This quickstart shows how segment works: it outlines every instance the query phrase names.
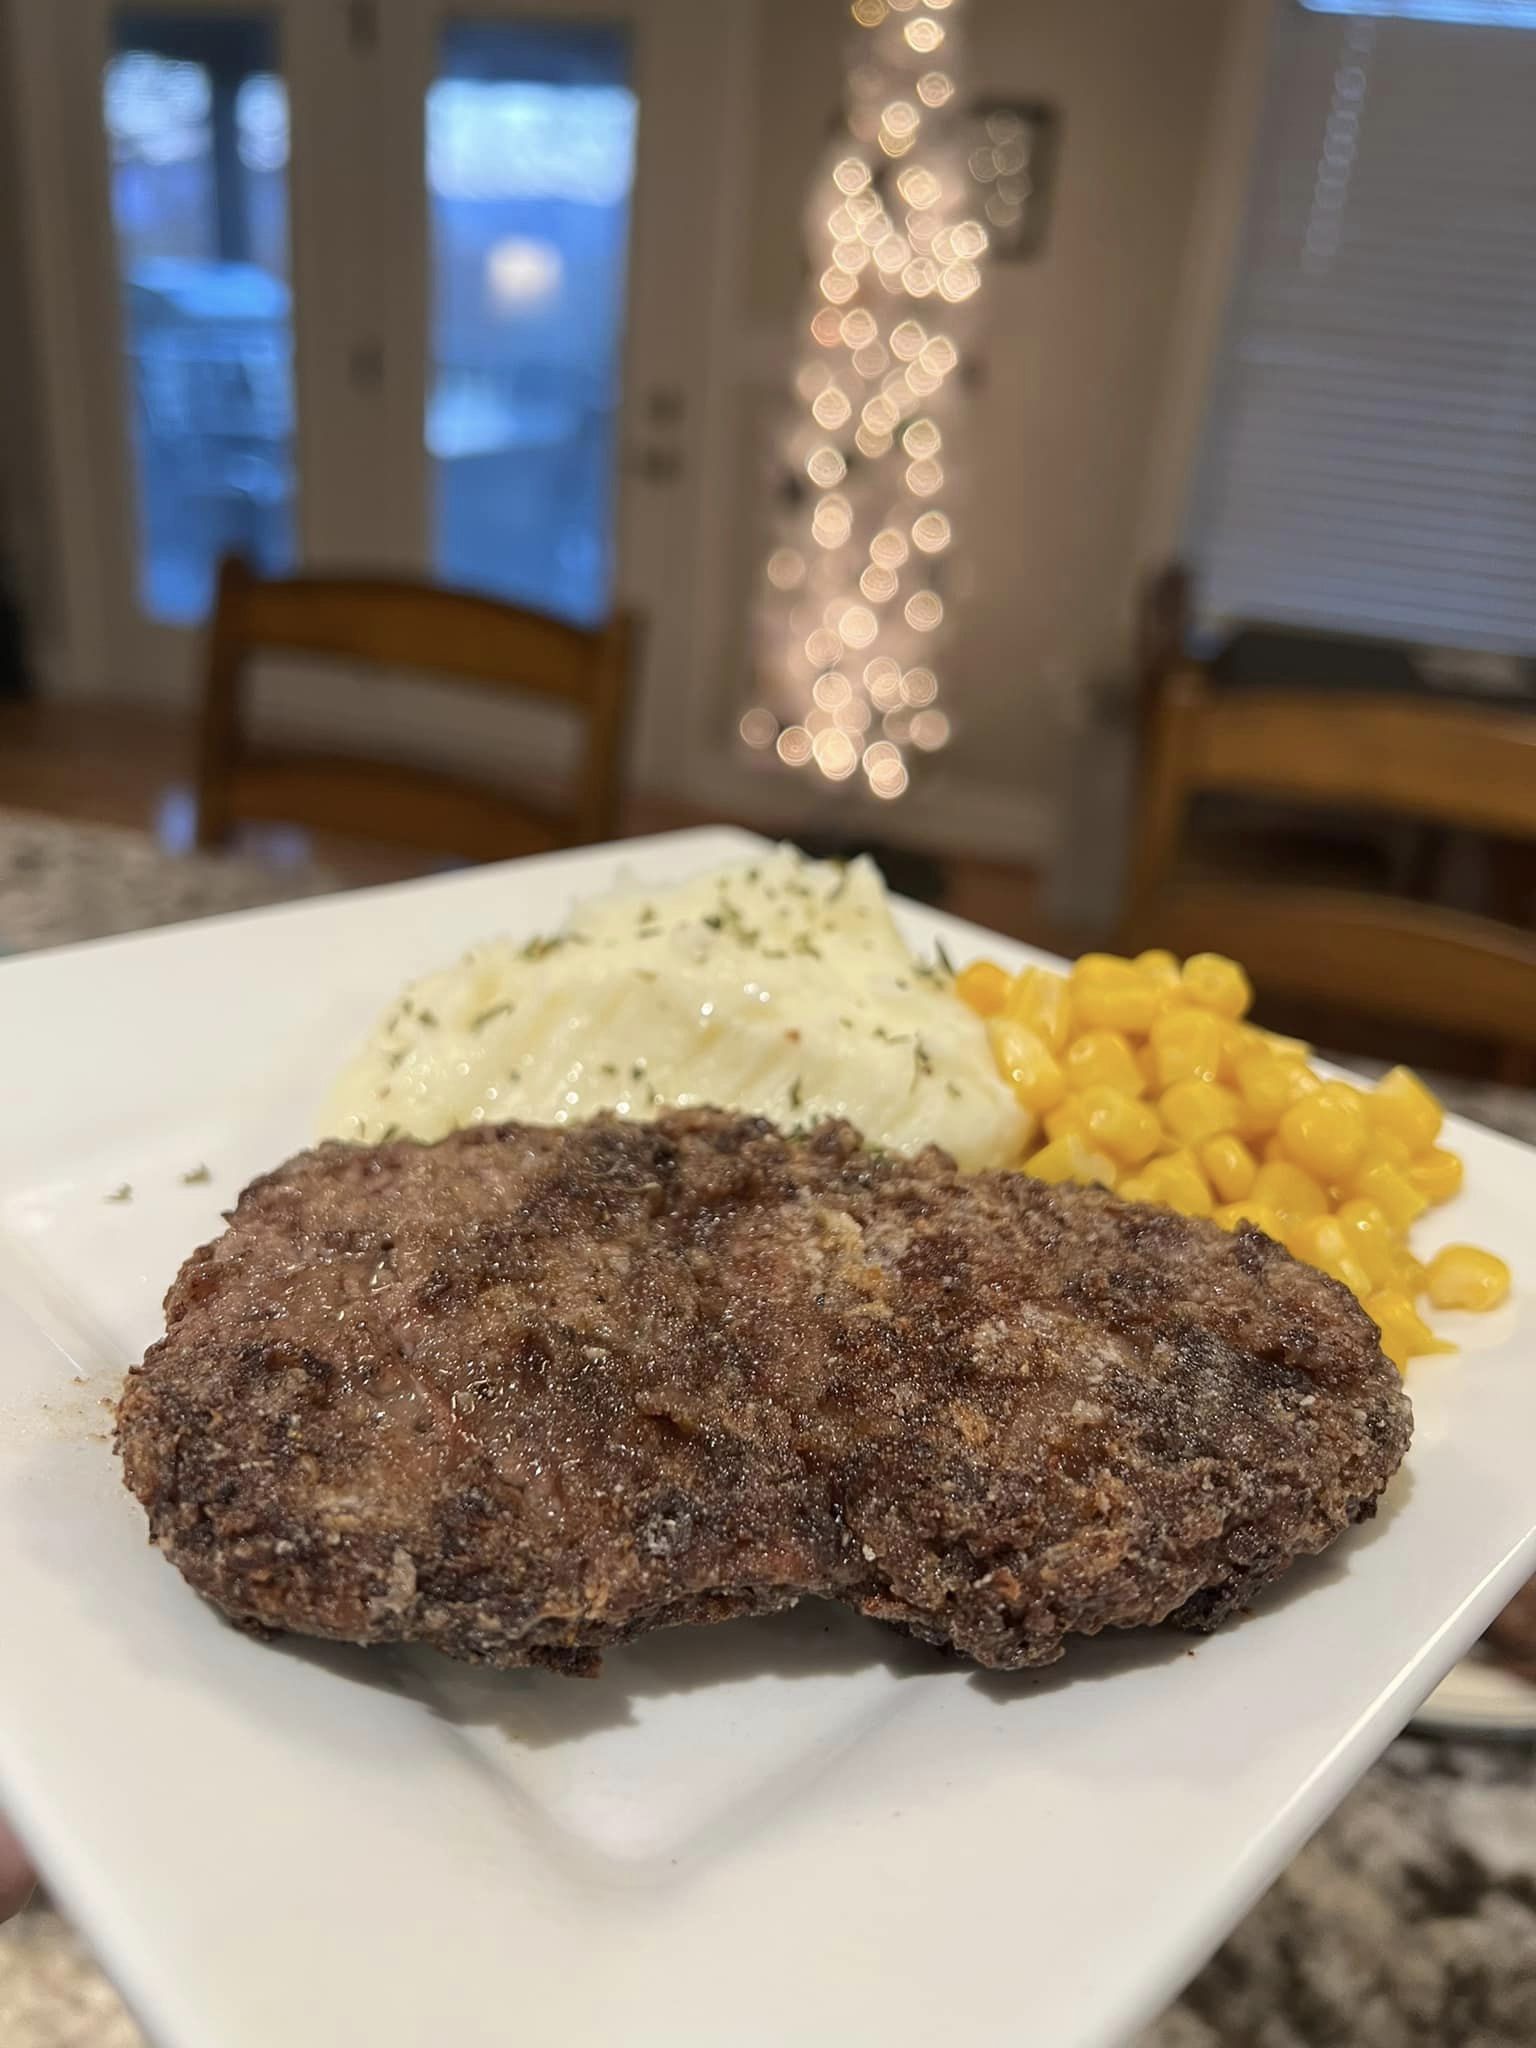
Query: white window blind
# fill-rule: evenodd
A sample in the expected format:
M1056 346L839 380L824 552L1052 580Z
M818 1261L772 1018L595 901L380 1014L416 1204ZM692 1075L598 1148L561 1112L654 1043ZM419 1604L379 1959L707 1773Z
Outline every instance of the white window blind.
M1536 28L1306 11L1296 0L1279 0L1271 71L1237 280L1198 468L1187 543L1206 619L1311 623L1449 647L1536 653Z

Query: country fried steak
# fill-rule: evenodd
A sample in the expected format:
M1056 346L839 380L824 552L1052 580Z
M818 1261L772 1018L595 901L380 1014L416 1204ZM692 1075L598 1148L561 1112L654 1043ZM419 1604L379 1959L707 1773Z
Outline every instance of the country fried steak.
M946 1156L877 1157L842 1123L790 1141L765 1122L704 1110L559 1130L510 1124L466 1130L434 1144L322 1145L250 1185L220 1238L191 1256L167 1296L167 1334L129 1376L118 1419L124 1470L158 1544L194 1587L243 1625L367 1643L418 1641L474 1662L593 1671L603 1647L660 1626L774 1611L809 1595L833 1599L998 1669L1052 1661L1069 1635L1164 1621L1210 1629L1288 1565L1369 1514L1410 1440L1410 1406L1351 1294L1249 1227L1234 1234L1092 1188L1053 1187L1005 1171L963 1176Z

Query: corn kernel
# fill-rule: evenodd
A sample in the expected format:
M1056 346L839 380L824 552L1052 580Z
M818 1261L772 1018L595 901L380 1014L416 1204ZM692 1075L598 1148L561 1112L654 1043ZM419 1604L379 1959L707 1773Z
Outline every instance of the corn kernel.
M1242 1139L1230 1133L1222 1133L1208 1139L1197 1148L1197 1157L1216 1195L1226 1204L1239 1202L1251 1193L1257 1172L1257 1162Z
M1135 962L1126 956L1101 951L1089 951L1078 956L1071 965L1070 975L1075 984L1102 978L1117 980L1136 973Z
M1252 1192L1253 1198L1271 1208L1286 1226L1324 1213L1328 1205L1325 1191L1317 1180L1298 1165L1287 1160L1276 1160L1259 1166Z
M1234 961L1216 953L1200 953L1185 959L1182 974L1182 985L1188 1000L1200 1008L1231 1020L1245 1015L1253 999L1253 989L1246 972Z
M1053 1140L1025 1162L1024 1171L1036 1179L1054 1184L1071 1181L1082 1184L1099 1183L1112 1189L1115 1182L1115 1163L1105 1155L1093 1150L1074 1132Z
M1347 1235L1350 1252L1369 1275L1377 1288L1395 1284L1400 1271L1401 1257L1397 1234L1377 1204L1365 1198L1355 1197L1343 1202L1336 1214Z
M1212 1013L1193 1009L1173 1009L1155 1018L1149 1028L1149 1043L1154 1054L1158 1088L1165 1089L1180 1081L1199 1079L1215 1082L1220 1068L1223 1050L1223 1029L1221 1020Z
M1415 1309L1409 1297L1395 1289L1377 1290L1365 1298L1364 1307L1378 1327L1382 1351L1401 1372L1412 1357L1450 1351L1456 1347L1435 1338Z
M1429 1262L1427 1291L1431 1302L1438 1308L1486 1311L1499 1306L1507 1297L1511 1281L1510 1269L1504 1261L1491 1253L1465 1244L1443 1247Z
M1238 1062L1255 1051L1255 1035L1250 1027L1240 1022L1228 1022L1224 1025L1222 1033L1222 1047L1217 1077L1226 1085L1236 1087Z
M1153 1203L1159 1199L1154 1181L1145 1172L1126 1175L1119 1180L1117 1192L1125 1199L1138 1202Z
M1103 1028L1139 1035L1147 1031L1157 1011L1157 990L1132 969L1123 980L1105 972L1074 985L1072 1000L1075 1021L1086 1029Z
M1160 1088L1159 1072L1155 1052L1149 1044L1145 1044L1135 1049L1136 1063L1144 1081L1144 1092L1156 1093Z
M1248 1199L1226 1203L1213 1211L1213 1217L1224 1229L1235 1230L1245 1223L1253 1226L1277 1242L1283 1242L1283 1227L1279 1218L1268 1205Z
M1044 1114L1042 1121L1048 1140L1054 1140L1075 1134L1082 1137L1085 1129L1080 1097L1070 1093L1061 1103Z
M1155 1190L1152 1199L1188 1217L1209 1217L1213 1206L1209 1187L1192 1154L1184 1150L1151 1161L1143 1177L1150 1181Z
M1133 1096L1144 1093L1144 1080L1129 1043L1123 1033L1108 1028L1083 1032L1066 1049L1065 1067L1069 1089L1077 1090L1100 1085L1111 1087Z
M970 962L955 978L955 992L978 1016L991 1017L1002 1012L1014 979L997 963L984 959Z
M1139 1168L1156 1152L1162 1133L1158 1118L1150 1106L1121 1090L1100 1084L1082 1091L1075 1098L1081 1111L1083 1135L1097 1148L1109 1153L1119 1164Z
M1260 1156L1263 1163L1290 1163L1288 1152L1283 1141L1276 1132L1265 1139L1260 1149Z
M1281 1117L1277 1132L1291 1158L1323 1181L1342 1181L1358 1166L1366 1147L1368 1131L1364 1107L1355 1097L1356 1091L1329 1085L1292 1103Z
M1250 1114L1251 1124L1249 1135L1259 1135L1262 1128L1273 1129L1292 1102L1292 1086L1287 1063L1268 1052L1260 1050L1241 1054L1235 1064L1233 1077L1237 1091Z
M1327 1085L1317 1073L1301 1059L1283 1055L1276 1055L1284 1071L1291 1103L1320 1092Z
M1133 963L1138 973L1155 988L1168 989L1179 987L1181 979L1181 967L1177 956L1166 949L1148 949L1137 955Z
M1316 1264L1327 1258L1341 1258L1350 1251L1346 1228L1335 1215L1324 1212L1298 1220L1291 1233L1297 1256Z
M1336 1266L1329 1269L1331 1276L1340 1280L1361 1303L1376 1289L1376 1284L1366 1269L1351 1255L1345 1255Z
M1405 1248L1398 1255L1395 1284L1412 1297L1424 1294L1428 1286L1428 1265Z
M1015 978L1005 1003L1005 1012L1036 1031L1051 1051L1059 1056L1065 1048L1072 1028L1071 990L1067 978L1046 969L1032 967L1024 970Z
M1371 1120L1381 1128L1395 1133L1407 1143L1412 1153L1417 1154L1433 1145L1441 1127L1443 1113L1439 1102L1410 1069L1399 1066L1383 1077L1369 1098Z
M1348 1183L1352 1193L1375 1201L1397 1231L1405 1232L1429 1206L1428 1198L1406 1178L1406 1172L1381 1160L1362 1165Z
M1012 1017L996 1016L989 1020L987 1028L997 1066L1021 1105L1040 1114L1058 1105L1066 1091L1066 1081L1061 1066L1037 1032Z
M1205 1139L1233 1129L1240 1117L1241 1105L1238 1095L1214 1080L1191 1079L1178 1082L1166 1089L1160 1098L1158 1108L1165 1127L1185 1144L1195 1145Z
M1292 1226L1286 1237L1287 1246L1295 1256L1343 1283L1360 1299L1375 1290L1375 1285L1368 1270L1355 1253L1349 1229L1339 1218L1325 1214L1305 1219Z
M1304 1061L1309 1057L1313 1049L1307 1041L1277 1033L1258 1027L1254 1027L1258 1039L1262 1045L1277 1055Z
M1403 1169L1410 1182L1433 1204L1441 1204L1453 1198L1461 1189L1464 1176L1463 1162L1458 1154L1436 1145L1409 1163Z

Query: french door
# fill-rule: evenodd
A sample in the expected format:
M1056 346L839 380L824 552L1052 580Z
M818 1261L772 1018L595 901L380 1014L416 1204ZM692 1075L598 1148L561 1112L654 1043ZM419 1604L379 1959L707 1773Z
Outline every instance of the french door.
M68 643L66 688L188 700L217 557L233 547L264 569L341 567L425 573L587 623L625 602L647 617L642 751L664 753L700 656L690 608L709 397L712 266L730 227L711 174L732 150L728 98L737 12L706 0L282 0L74 0L65 8L13 7L29 103L17 110L31 181L49 387L48 420Z

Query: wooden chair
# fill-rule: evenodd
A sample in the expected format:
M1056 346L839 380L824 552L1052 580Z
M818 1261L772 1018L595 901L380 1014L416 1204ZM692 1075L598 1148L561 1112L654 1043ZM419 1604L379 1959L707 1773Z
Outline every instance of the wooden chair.
M205 847L221 844L240 820L279 821L476 860L500 859L613 837L617 824L632 634L631 620L620 613L600 631L589 632L486 598L393 578L304 576L259 580L237 558L222 563L207 655L198 768L198 842ZM242 694L249 660L262 652L282 652L419 674L426 683L451 680L503 694L553 701L577 714L585 725L585 747L568 808L544 806L466 778L385 760L252 747L244 730Z
M1527 1056L1536 1050L1536 937L1483 916L1392 895L1270 880L1180 879L1177 859L1188 805L1198 792L1224 791L1406 815L1450 827L1536 842L1536 716L1465 704L1407 702L1387 694L1213 689L1197 667L1184 663L1166 676L1151 715L1129 894L1127 943L1228 952L1246 963L1262 990L1493 1041Z

